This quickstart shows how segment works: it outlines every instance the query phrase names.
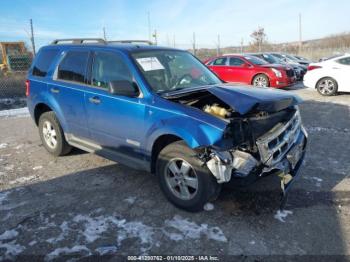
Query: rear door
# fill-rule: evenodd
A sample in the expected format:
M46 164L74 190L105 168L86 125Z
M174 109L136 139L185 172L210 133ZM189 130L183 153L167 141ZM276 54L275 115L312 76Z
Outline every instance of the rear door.
M221 58L217 58L208 65L208 66L212 71L216 73L217 76L221 79L225 81L228 81L230 72L227 70L229 69L228 64L228 58L226 57L219 57Z
M145 107L141 93L139 97L128 97L109 94L108 87L109 82L123 80L135 82L129 66L126 62L126 58L120 53L116 51L103 51L95 50L93 57L93 62L91 70L91 75L90 86L87 90L85 100L87 112L88 124L92 137L93 141L99 144L103 149L121 153L136 160L142 158L142 143L145 137L144 130Z
M65 52L57 68L53 78L53 81L48 84L48 90L51 94L55 103L57 104L60 111L66 122L66 128L65 132L80 137L89 138L89 134L87 126L86 112L84 102L84 91L86 84L86 79L87 67L89 56L89 51L77 48Z

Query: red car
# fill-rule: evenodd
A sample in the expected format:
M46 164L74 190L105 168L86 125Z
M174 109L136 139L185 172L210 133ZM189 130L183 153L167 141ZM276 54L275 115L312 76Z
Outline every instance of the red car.
M281 88L289 86L295 83L296 79L294 71L292 68L285 65L275 64L270 64L263 60L251 55L226 55L212 58L206 61L205 64L224 81L229 82L251 85L261 87L270 87Z

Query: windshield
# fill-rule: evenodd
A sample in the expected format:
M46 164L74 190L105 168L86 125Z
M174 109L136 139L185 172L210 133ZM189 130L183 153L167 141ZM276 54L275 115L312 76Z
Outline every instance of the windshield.
M148 83L155 92L158 93L168 92L182 89L195 87L223 83L220 79L205 66L189 53L184 51L170 50L159 50L155 51L136 52L131 54L135 60L137 65L145 77Z
M268 64L267 62L259 58L252 56L244 56L245 60L246 59L253 64L257 65L261 65Z
M298 60L294 57L290 55L286 54L285 56L291 60L293 61L297 61Z
M273 56L268 54L263 54L262 57L263 55L263 59L272 64L279 64L280 62L280 60Z

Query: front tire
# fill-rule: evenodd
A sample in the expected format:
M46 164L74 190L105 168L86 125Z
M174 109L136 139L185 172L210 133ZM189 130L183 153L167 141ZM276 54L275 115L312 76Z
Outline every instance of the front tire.
M337 94L338 86L336 80L330 77L326 77L318 81L317 85L316 83L316 88L319 93L320 94L324 96L332 96Z
M269 87L270 83L269 84L269 79L266 75L262 74L259 74L254 77L252 82L253 86L258 87Z
M62 156L67 154L71 151L72 147L68 144L64 136L64 133L60 124L54 112L50 111L42 114L39 119L39 134L42 142L44 146L48 152L55 156Z
M182 141L178 141L166 146L159 154L157 161L156 171L160 186L167 199L176 206L191 212L201 211L206 203L217 196L221 188L221 185L217 183L215 177L211 174L209 170L197 156L197 153L191 149Z

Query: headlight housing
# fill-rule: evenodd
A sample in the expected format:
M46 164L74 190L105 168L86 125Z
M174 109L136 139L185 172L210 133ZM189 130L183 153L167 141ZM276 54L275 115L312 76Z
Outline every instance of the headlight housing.
M276 76L276 77L281 78L282 76L282 72L274 68L271 68L271 69L274 73Z

